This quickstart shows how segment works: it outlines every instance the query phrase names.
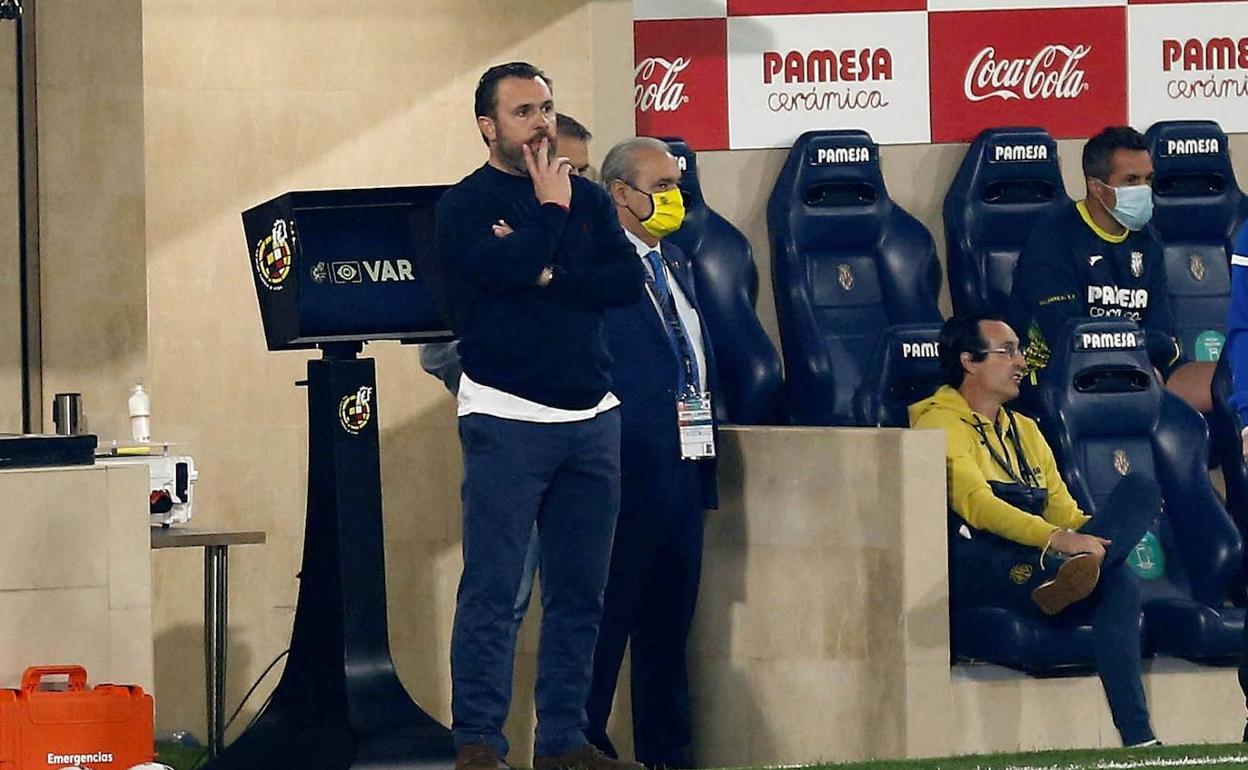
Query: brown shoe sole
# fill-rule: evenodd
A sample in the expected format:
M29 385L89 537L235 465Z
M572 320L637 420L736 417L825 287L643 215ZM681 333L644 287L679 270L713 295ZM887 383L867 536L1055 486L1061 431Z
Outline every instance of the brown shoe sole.
M583 746L557 757L535 757L533 763L534 770L646 770L645 766L640 763L611 758L591 746Z
M1088 597L1096 587L1100 573L1100 559L1090 553L1081 553L1070 558L1059 568L1054 578L1037 587L1032 593L1032 599L1046 615L1055 615L1073 603Z

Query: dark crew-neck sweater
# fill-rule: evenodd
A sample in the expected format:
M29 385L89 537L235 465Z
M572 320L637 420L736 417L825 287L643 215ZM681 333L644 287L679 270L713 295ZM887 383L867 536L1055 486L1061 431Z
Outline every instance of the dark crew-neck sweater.
M446 278L446 290L464 371L473 381L553 408L586 409L596 406L611 388L610 359L603 323L603 309L638 302L644 286L643 269L632 245L624 236L613 205L603 189L581 177L572 177L571 208L537 202L530 177L510 175L486 164L443 194L436 211L436 242ZM501 219L515 231L502 239L495 236L491 227ZM552 266L553 278L545 288L535 285L543 269Z

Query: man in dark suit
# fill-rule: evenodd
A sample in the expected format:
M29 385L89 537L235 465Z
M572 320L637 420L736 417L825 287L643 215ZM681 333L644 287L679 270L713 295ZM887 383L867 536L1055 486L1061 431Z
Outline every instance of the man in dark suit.
M693 766L690 706L685 652L700 579L704 510L716 507L714 428L710 399L716 385L712 348L699 314L690 267L682 251L661 239L679 228L684 215L678 163L662 141L641 136L616 145L605 158L601 175L624 229L646 271L647 294L639 303L606 311L606 322L615 388L621 403L621 500L587 707L589 740L609 755L617 756L605 732L625 647L631 643L631 686L635 756L650 768Z

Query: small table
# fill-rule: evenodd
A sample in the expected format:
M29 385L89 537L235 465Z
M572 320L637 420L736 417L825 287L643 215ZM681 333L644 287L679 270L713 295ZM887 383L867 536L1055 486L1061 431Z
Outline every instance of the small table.
M226 645L228 610L228 548L232 545L263 544L266 540L266 532L258 530L212 530L187 527L151 527L151 548L204 547L204 649L207 702L207 725L209 758L216 757L224 748L225 709Z

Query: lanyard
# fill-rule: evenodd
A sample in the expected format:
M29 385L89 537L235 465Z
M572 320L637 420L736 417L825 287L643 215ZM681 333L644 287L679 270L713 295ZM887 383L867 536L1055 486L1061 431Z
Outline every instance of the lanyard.
M696 395L700 391L697 361L685 328L676 307L672 290L664 273L665 260L659 251L653 250L646 254L646 259L651 269L646 274L646 285L660 310L669 342L680 360L681 368L679 380L681 394Z
M1010 461L1008 446L996 423L993 424L994 430L1001 444L1005 457L1001 457L988 439L983 423L975 415L974 427L980 435L981 441L988 451L992 459L1007 473L1011 480L1029 487L1040 487L1038 481L1025 457L1018 434L1017 425L1012 414L1005 410L1010 424L1010 434L1019 466L1019 472L1015 471Z

